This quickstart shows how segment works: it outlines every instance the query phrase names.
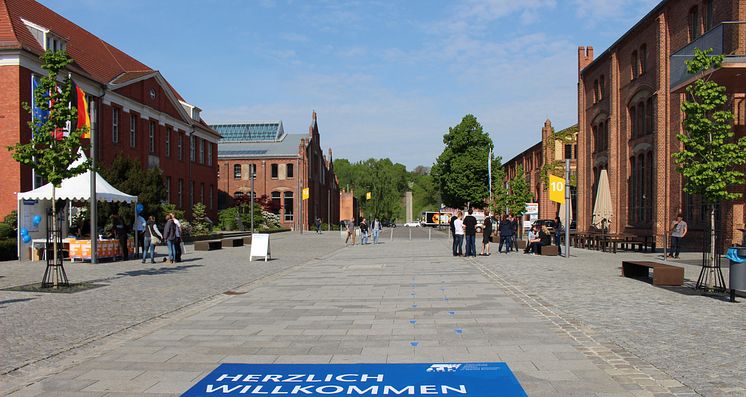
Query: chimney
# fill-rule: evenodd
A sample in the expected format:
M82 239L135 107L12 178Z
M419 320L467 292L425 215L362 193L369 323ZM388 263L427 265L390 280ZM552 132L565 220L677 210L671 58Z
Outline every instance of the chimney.
M550 120L548 119L547 118L542 129L542 140L545 140L551 135L552 131L552 125Z
M578 71L581 71L593 61L594 57L593 47L591 46L583 47L585 46L578 46Z

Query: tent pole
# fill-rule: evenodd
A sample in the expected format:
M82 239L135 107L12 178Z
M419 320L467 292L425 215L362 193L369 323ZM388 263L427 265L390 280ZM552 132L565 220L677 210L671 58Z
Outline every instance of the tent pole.
M139 258L138 253L139 249L138 234L137 227L135 227L134 234L134 248L133 246L134 253L133 253L135 258ZM137 226L137 219L138 215L137 210L138 201L136 198L134 207L133 209L135 222L133 223ZM144 251L143 253L143 260L144 258Z
M21 209L20 201L17 196L17 215L16 213L17 223L16 227L17 231L17 256L19 261L23 260L22 259L21 253L21 249L20 222L21 218L22 220Z

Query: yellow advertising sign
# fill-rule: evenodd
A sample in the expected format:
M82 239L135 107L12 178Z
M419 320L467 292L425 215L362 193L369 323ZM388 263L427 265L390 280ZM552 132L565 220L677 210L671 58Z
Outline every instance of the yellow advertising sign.
M372 193L371 192L367 192L366 195L366 200L371 200L372 197Z
M549 200L560 203L564 203L565 199L565 179L549 174Z
M310 194L309 192L309 188L303 188L302 191L302 199L305 200L309 199Z

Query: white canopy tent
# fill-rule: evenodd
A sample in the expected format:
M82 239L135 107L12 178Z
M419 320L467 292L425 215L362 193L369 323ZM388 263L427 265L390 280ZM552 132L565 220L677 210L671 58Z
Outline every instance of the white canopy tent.
M76 201L90 201L91 197L91 192L92 170L89 170L84 173L62 181L61 186L55 189L55 198L58 199ZM95 173L95 177L96 197L97 201L134 203L136 207L138 196L129 195L116 189L97 173ZM29 201L47 201L51 202L52 196L53 185L50 183L28 192L18 193L17 197L18 203L18 231L23 226L29 226L20 224L24 218L22 202ZM74 162L73 166L82 163L87 159L81 149L79 159ZM19 260L21 257L21 239L19 234L18 243L18 252ZM137 240L137 233L135 233L135 239ZM135 246L137 246L137 241L135 241Z

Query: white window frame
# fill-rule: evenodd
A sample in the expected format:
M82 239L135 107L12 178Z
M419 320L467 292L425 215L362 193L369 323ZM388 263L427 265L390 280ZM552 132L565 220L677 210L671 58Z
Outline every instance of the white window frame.
M112 143L117 144L119 143L119 129L120 113L120 109L115 107L112 107Z
M138 115L131 114L130 117L130 147L132 148L136 148L137 138L136 134L137 134Z
M149 128L149 153L154 155L155 151L155 137L156 123L152 121L150 121Z
M170 139L172 130L170 126L166 128L165 145L165 153L166 157L170 157L171 155Z

